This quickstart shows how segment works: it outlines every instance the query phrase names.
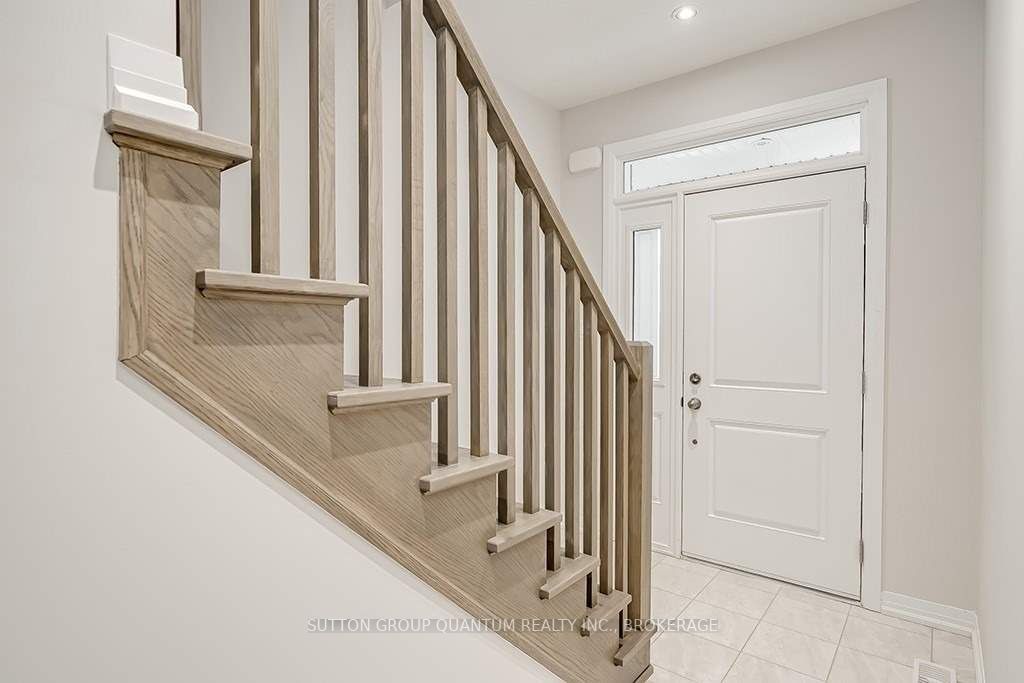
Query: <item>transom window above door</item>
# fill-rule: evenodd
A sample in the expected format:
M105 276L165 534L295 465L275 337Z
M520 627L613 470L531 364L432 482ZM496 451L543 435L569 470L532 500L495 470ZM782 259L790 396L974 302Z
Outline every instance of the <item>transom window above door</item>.
M679 150L661 153L640 159L623 162L624 193L629 193L674 184L859 153L861 149L861 113L855 113Z

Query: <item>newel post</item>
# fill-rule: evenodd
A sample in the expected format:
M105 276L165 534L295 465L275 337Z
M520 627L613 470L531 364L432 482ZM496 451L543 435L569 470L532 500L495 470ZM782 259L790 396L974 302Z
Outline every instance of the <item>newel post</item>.
M629 346L640 366L640 376L630 382L628 403L629 407L628 480L630 489L628 499L628 591L632 598L628 608L628 618L634 623L645 623L651 618L651 519L653 415L652 407L653 393L653 347L648 342L630 342Z

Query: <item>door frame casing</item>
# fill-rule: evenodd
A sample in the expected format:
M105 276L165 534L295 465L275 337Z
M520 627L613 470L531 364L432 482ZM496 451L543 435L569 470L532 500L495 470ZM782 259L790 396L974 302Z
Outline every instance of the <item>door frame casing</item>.
M864 365L861 538L864 547L861 571L861 601L864 607L878 611L881 607L882 584L885 394L885 364L888 220L888 79L881 79L684 127L605 145L603 149L603 241L602 286L616 316L624 316L625 299L622 249L608 248L625 236L619 225L619 212L638 205L665 202L672 202L673 230L677 235L674 259L682 266L682 212L679 207L686 194L861 167L866 168L866 195L868 210L865 224ZM808 122L855 113L861 113L861 153L654 188L627 194L623 191L623 163L660 153L761 133ZM673 319L682 321L682 298L672 293ZM674 499L681 500L681 467L673 476ZM674 550L679 552L681 520L675 520Z

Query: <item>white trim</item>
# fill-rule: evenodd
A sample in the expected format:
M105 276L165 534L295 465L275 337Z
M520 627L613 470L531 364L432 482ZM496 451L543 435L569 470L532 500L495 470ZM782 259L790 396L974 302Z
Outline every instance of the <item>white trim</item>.
M977 627L976 612L885 590L882 594L881 613L934 628L967 636L973 635Z
M604 146L603 181L603 228L602 285L615 314L622 314L621 252L610 245L615 245L618 211L641 203L676 198L695 192L763 182L777 179L859 167L867 168L866 194L869 208L866 232L864 366L866 377L863 434L862 523L864 561L861 572L861 601L864 607L878 611L882 603L882 535L883 513L885 364L888 206L888 80L882 79L814 96ZM623 163L632 159L681 148L695 146L855 112L861 113L862 151L856 154L673 185L627 194L623 192Z
M887 591L882 593L881 612L888 615L941 630L971 637L975 669L976 683L985 683L985 676L980 629L976 612L905 595Z

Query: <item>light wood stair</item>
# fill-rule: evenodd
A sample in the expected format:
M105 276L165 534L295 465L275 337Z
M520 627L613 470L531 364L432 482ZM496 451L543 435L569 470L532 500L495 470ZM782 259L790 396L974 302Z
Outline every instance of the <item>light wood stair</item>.
M624 666L642 653L649 649L650 642L657 631L657 627L652 624L645 628L628 631L621 640L621 644L619 648L613 656L613 661L616 666Z
M472 456L467 449L463 449L458 463L450 465L434 465L431 473L420 478L419 483L420 491L425 495L435 494L495 475L514 465L513 459L503 455L493 454L482 456Z
M527 540L545 532L549 529L561 523L562 519L562 513L548 510L541 510L534 513L528 513L518 512L514 522L507 525L499 524L497 533L487 541L488 553L497 554L510 549Z
M582 553L579 557L568 559L563 559L562 565L559 569L549 573L546 582L539 588L539 596L543 601L553 598L596 571L599 564L598 559Z
M599 594L597 605L589 610L583 620L580 631L582 636L586 637L596 630L607 630L612 623L617 630L619 625L619 616L628 606L632 599L629 594L619 591L612 591L609 595Z
M306 303L343 306L353 299L365 298L369 295L366 285L311 279L226 271L214 269L204 269L196 273L196 286L206 298L235 299L253 301L287 303Z
M360 386L354 376L345 376L345 389L327 393L328 409L334 414L341 414L348 411L411 403L431 402L436 399L447 396L451 393L451 386L446 383L423 382L419 383L404 383L397 380L386 380L381 386Z

